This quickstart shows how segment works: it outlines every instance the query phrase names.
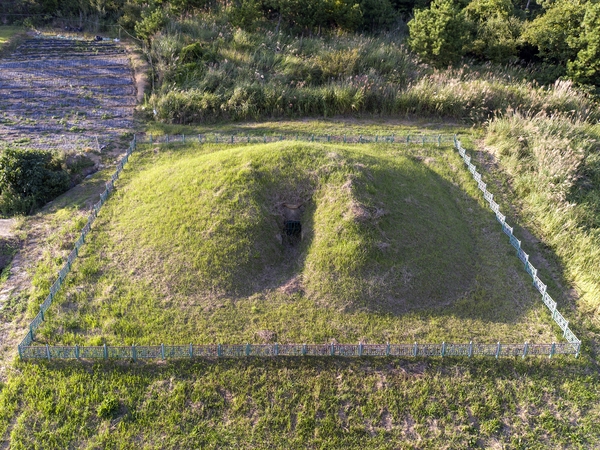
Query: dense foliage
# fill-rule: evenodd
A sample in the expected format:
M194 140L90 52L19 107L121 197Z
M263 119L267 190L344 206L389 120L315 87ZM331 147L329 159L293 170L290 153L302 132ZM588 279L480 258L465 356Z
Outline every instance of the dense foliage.
M185 18L218 14L232 27L251 32L258 29L302 36L321 35L336 31L381 33L392 30L403 33L408 25L410 46L426 62L438 68L459 64L463 58L492 63L535 63L538 68L537 80L543 83L552 83L559 77L565 77L577 83L599 86L600 79L600 3L594 0L523 1L519 0L216 0L83 0L30 0L14 0L1 3L0 16L4 21L24 21L29 24L42 23L67 23L84 28L114 30L117 23L150 45L150 39L168 30L169 23Z
M539 1L541 9L523 10L509 0L473 0L468 2L460 0L434 0L429 9L417 9L409 23L411 47L426 61L439 68L458 63L464 57L500 63L517 62L527 62L542 63L543 71L538 76L539 81L553 81L561 75L581 84L600 85L600 3L590 0L573 0Z
M69 175L51 152L36 150L29 150L14 148L6 148L0 156L0 211L4 214L13 214L17 213L26 214L30 212L35 208L54 198L67 190L70 183Z

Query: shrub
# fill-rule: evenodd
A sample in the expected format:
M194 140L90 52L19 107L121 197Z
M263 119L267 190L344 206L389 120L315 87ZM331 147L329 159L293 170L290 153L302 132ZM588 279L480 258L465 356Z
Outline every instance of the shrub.
M61 163L51 152L36 150L31 150L8 148L0 156L0 211L4 214L26 214L66 191L69 187L70 182L68 173L62 167Z
M410 32L409 44L424 60L438 67L443 67L457 62L464 54L464 45L467 38L468 27L457 5L451 0L433 0L430 9L416 10L413 18L408 24Z

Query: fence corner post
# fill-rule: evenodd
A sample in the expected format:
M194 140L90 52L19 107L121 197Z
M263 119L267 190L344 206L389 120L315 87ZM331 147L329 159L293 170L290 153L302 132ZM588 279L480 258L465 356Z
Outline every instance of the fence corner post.
M554 356L555 352L555 343L553 342L551 346L550 351L549 358L552 358Z
M165 358L165 354L164 343L161 343L161 359L164 360Z
M21 360L23 359L23 355L21 346L19 343L18 347L18 351L19 357Z
M528 344L529 343L525 342L524 347L522 358L524 359L527 355L528 351Z
M468 357L471 358L473 354L473 343L471 340L469 343Z
M108 350L107 345L108 344L104 343L103 348L103 353L104 359L108 359Z
M51 355L50 351L49 346L50 345L46 344L46 349L47 359L49 360L51 359Z
M500 355L501 351L501 344L499 341L497 344L496 357L497 360Z
M575 357L578 358L580 354L581 342L580 340L577 344L576 354Z

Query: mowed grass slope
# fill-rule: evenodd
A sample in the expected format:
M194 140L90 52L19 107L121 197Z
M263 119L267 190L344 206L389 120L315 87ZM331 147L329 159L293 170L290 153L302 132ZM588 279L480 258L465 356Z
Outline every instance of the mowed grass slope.
M192 448L215 449L461 449L470 448L553 449L596 449L600 433L600 376L582 359L471 360L437 359L409 361L392 358L373 359L307 358L250 358L244 360L182 361L159 364L85 364L59 361L17 364L15 373L0 391L0 442L10 449L173 449Z
M110 201L104 206L69 280L50 312L38 338L46 343L127 344L246 342L355 342L470 341L538 342L558 340L550 319L491 212L483 205L480 195L453 149L383 144L352 146L284 142L260 145L225 146L145 147L134 155ZM281 241L286 204L302 205L302 241L292 247Z

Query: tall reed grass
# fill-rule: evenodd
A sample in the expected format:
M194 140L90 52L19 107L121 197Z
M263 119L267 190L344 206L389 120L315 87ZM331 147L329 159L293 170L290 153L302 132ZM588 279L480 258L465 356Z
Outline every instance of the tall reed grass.
M525 209L524 220L537 231L562 261L568 279L573 282L580 296L578 308L598 326L600 322L600 272L597 265L600 260L600 124L593 124L574 113L566 114L525 114L514 112L490 121L487 128L486 144L492 148L512 178L517 195L523 200Z
M560 113L591 121L600 118L594 101L567 81L560 81L548 87L538 85L524 69L483 66L478 70L468 67L435 71L420 63L403 45L403 37L392 35L371 37L341 33L322 37L302 38L265 31L248 32L232 28L221 16L209 15L202 18L190 18L170 22L162 34L152 41L148 54L155 70L157 85L146 105L148 111L153 111L156 120L173 123L187 123L268 118L365 114L382 115L416 115L482 123L494 116L514 109L534 114L541 112L549 114ZM201 51L194 60L182 58L184 47L195 43L200 44Z

